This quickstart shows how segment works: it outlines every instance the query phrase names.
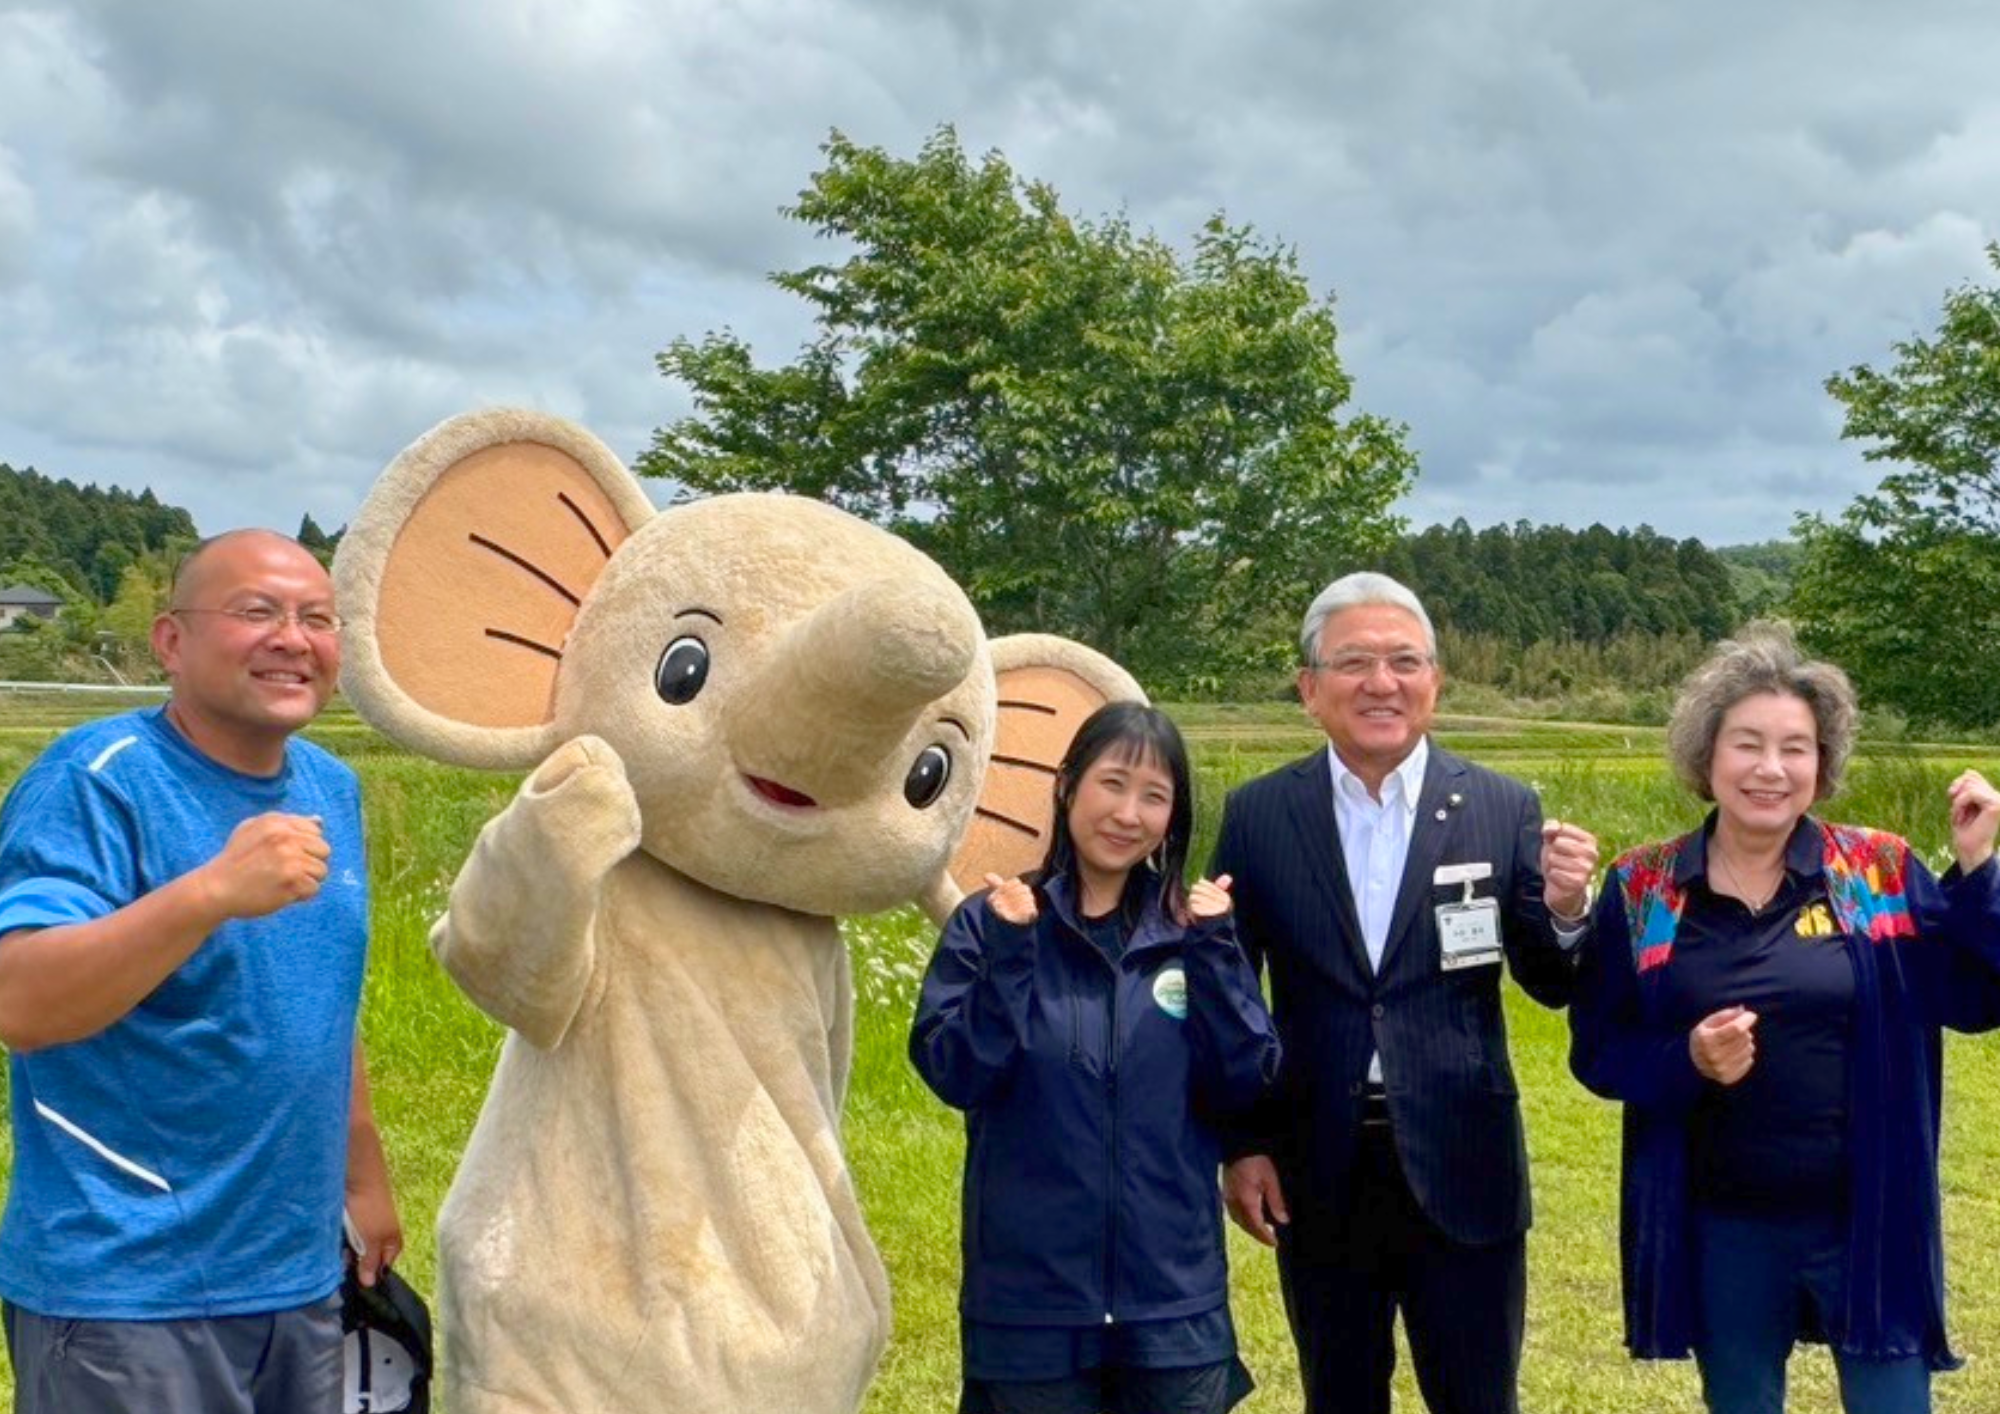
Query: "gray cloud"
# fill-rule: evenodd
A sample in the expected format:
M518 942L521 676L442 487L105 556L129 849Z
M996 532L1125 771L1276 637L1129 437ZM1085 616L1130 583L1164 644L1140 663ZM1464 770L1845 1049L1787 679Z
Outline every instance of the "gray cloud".
M825 253L776 211L801 188L830 126L907 153L940 121L1058 187L1074 212L1119 212L1178 241L1217 209L1294 245L1317 289L1336 292L1358 406L1406 420L1424 463L1411 517L1636 522L1719 541L1782 534L1797 509L1832 509L1875 478L1839 433L1824 377L1930 325L1945 288L1987 276L1980 248L2000 229L2000 107L1988 75L2000 14L1962 3L1642 7L1613 12L1575 0L1352 6L849 0L827 5L415 0L397 7L0 1L0 394L0 459L74 477L152 485L203 523L344 521L385 459L438 418L477 404L524 400L585 420L628 457L686 404L651 362L673 336L732 326L775 362L806 334L801 310L762 283L765 272Z

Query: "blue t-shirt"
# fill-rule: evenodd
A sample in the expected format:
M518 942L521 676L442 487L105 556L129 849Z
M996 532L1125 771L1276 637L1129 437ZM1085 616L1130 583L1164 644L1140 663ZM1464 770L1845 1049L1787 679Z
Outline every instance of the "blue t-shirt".
M288 1309L326 1296L338 1286L352 1046L367 942L366 871L357 783L351 771L319 748L294 739L277 777L247 777L203 756L154 708L81 727L60 738L18 781L0 811L0 935L105 917L217 856L238 824L267 811L319 817L331 849L328 877L314 899L221 927L128 1015L91 1038L10 1057L13 1174L0 1230L0 1298L47 1316L105 1319L198 1318Z

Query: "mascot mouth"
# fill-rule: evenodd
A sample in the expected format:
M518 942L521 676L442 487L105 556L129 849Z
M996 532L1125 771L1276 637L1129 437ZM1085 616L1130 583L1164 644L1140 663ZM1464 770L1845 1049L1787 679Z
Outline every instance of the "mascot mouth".
M810 796L773 781L745 773L745 779L760 797L778 806L793 809L815 809L818 803Z

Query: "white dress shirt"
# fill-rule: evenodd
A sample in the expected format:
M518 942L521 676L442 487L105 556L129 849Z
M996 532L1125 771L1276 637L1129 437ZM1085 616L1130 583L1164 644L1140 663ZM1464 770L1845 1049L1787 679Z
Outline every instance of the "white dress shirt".
M1427 738L1420 738L1414 749L1382 782L1379 800L1372 796L1364 782L1346 766L1330 743L1328 752L1335 817L1350 886L1361 925L1363 943L1371 969L1379 972L1410 846L1429 751ZM1381 1085L1383 1078L1379 1055L1371 1054L1368 1075L1369 1082Z

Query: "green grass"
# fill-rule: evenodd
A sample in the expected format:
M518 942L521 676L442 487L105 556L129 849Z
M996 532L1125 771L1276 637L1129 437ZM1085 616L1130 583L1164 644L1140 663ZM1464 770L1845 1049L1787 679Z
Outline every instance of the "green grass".
M514 780L422 762L391 749L349 716L332 715L313 735L352 760L364 780L369 816L375 933L363 1021L375 1093L410 1243L403 1269L424 1291L435 1289L434 1217L475 1119L502 1032L465 1002L429 958L424 938L477 828L510 797ZM958 1388L955 1301L961 1119L930 1097L904 1061L905 1028L933 930L911 911L847 922L859 996L856 1067L845 1126L850 1156L895 1291L895 1331L868 1405L869 1414L930 1414L953 1407ZM1508 1011L1533 1160L1537 1222L1530 1238L1530 1300L1522 1402L1532 1414L1634 1414L1699 1408L1692 1366L1635 1364L1622 1352L1617 1277L1617 1107L1593 1099L1567 1076L1565 1024L1509 988ZM1952 1037L1948 1047L1944 1182L1953 1333L1970 1366L1937 1382L1941 1414L1989 1414L2000 1405L2000 1040ZM1587 824L1613 849L1687 827L1699 812L1664 776L1657 729L1446 719L1439 734L1453 747L1538 785L1550 813ZM1315 748L1321 740L1294 708L1259 704L1177 710L1196 747L1202 856L1226 787ZM1946 840L1942 789L1960 767L1981 764L1974 747L1864 753L1833 816L1901 830L1936 862ZM1233 1301L1247 1360L1262 1386L1243 1409L1268 1414L1299 1407L1296 1370L1267 1253L1232 1235ZM63 726L95 713L66 703L37 717L0 699L0 788ZM1820 1414L1837 1409L1830 1361L1812 1350L1794 1360L1792 1410ZM1398 1409L1420 1409L1405 1360L1398 1376ZM0 1173L7 1163L8 1135L0 1128Z

